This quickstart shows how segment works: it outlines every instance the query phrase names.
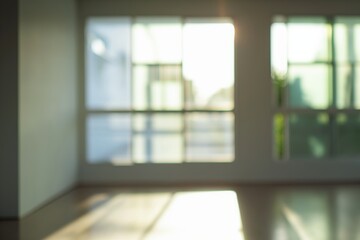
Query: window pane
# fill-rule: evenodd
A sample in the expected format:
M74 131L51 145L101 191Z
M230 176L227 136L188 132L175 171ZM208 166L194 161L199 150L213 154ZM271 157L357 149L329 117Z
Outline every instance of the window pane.
M289 150L290 158L300 158L303 160L311 158L321 158L329 155L330 130L329 123L329 118L327 114L316 114L318 115L306 114L301 115L299 114L291 114L289 117Z
M271 27L271 71L273 83L273 88L274 100L275 106L279 107L283 107L284 101L284 90L287 84L286 79L286 75L288 70L287 47L287 27L285 21L285 17L278 16L274 18L274 22Z
M88 110L114 110L120 113L87 113L87 160L92 163L110 162L116 164L147 163L177 163L185 161L217 161L226 162L233 161L234 156L233 137L233 115L228 113L199 113L186 115L186 109L215 110L233 110L234 60L234 27L231 20L227 18L186 18L185 22L181 17L94 17L87 20L86 31L86 106ZM144 109L146 113L138 113Z
M138 66L134 67L133 92L133 108L137 110L151 109L160 110L179 110L183 108L183 85L181 77L181 67L178 65L158 65L154 66Z
M311 108L315 108L317 109L328 108L330 99L329 95L331 79L331 67L327 65L323 64L317 64L315 65L298 65L289 67L289 89L288 104L290 107Z
M180 63L182 54L182 34L181 19L174 17L143 17L139 18L136 18L133 28L133 63Z
M336 123L335 127L336 129L336 136L335 141L336 155L341 156L353 156L360 155L360 150L359 146L360 140L360 114L338 114L336 118Z
M329 61L331 56L330 51L330 37L331 29L324 18L303 18L291 17L287 26L288 36L288 56L289 62L304 62L325 61Z
M360 109L360 65L350 64L341 64L337 69L337 90L336 88L337 94L337 108L355 108Z
M285 23L281 22L276 22L272 24L271 29L271 56L272 74L275 75L285 75L287 71L287 64L288 66L287 57L287 26ZM283 19L277 19L281 21Z
M276 159L280 160L284 159L286 154L285 152L286 148L285 150L286 144L285 146L286 141L285 136L286 138L285 127L286 129L285 122L285 116L282 114L276 114L274 117L274 123L273 121L274 127L274 138L275 148L274 150Z
M134 135L133 140L133 147L134 161L138 163L177 163L183 161L183 147L184 143L183 136L183 119L180 114L172 114L134 114L133 131Z
M339 62L345 62L349 61L352 62L356 61L360 61L360 17L340 17L336 19L334 28L335 40L336 60Z
M196 108L211 109L233 109L233 103L234 67L234 27L231 21L227 19L187 19L184 26L183 72L186 83L186 98L187 108L192 109Z
M131 31L130 18L90 18L87 23L86 41L86 106L90 109L97 109L130 108L130 75L131 71L130 44L130 37Z
M360 17L336 17L334 25L331 25L325 17L290 17L276 16L271 28L271 58L272 76L274 83L274 96L277 107L282 108L283 106L291 112L297 108L326 109L334 107L339 108L360 109ZM357 127L357 116L340 114L332 117L330 122L328 113L320 114L278 114L274 115L274 151L279 159L285 158L302 159L322 158L331 156L359 154L360 150L356 152L355 142L360 141L354 137L359 134ZM332 37L335 42L332 46Z
M190 162L229 162L234 160L234 138L233 115L230 113L194 113L186 115L186 159Z
M131 119L130 114L104 114L102 115L90 115L87 119L87 160L92 163L110 162L114 164L131 164L131 149L130 145L131 141Z

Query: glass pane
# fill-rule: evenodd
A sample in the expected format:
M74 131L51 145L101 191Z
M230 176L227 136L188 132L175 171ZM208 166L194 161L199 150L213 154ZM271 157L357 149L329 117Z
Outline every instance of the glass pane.
M350 64L343 64L337 68L337 80L336 84L337 84L336 88L337 94L337 108L353 108L360 109L360 65Z
M280 22L276 22L272 24L271 31L271 57L272 71L273 75L285 75L287 71L287 27L285 23Z
M110 162L114 164L130 164L131 154L131 119L130 114L117 114L95 115L96 114L88 116L87 122L87 161L91 163L95 163Z
M138 163L180 163L183 159L184 146L183 133L183 119L181 114L134 114L133 131L134 135L133 142L133 147L134 161Z
M324 18L310 18L312 17L302 18L293 17L289 19L288 28L288 56L289 62L304 62L325 61L329 61L331 56L330 51L330 37L331 29Z
M198 108L207 109L233 109L233 103L234 67L234 27L230 19L187 19L184 26L184 36L183 71L186 87L186 106L190 109Z
M183 85L181 77L181 69L180 65L158 65L154 66L138 66L134 67L133 92L133 108L137 110L151 109L160 110L179 110L183 108Z
M349 62L360 61L360 17L340 17L335 19L335 24L334 28L335 40L336 60L339 62Z
M331 78L331 67L327 65L323 64L317 64L315 65L298 65L289 67L289 79L288 94L289 92L288 100L288 104L290 107L311 108L321 109L326 108L329 106L330 97L329 97Z
M301 158L301 160L305 160L311 158L322 158L329 155L330 139L330 135L329 118L327 114L320 114L316 115L308 114L291 114L289 117L289 150L290 158Z
M285 136L286 138L285 129L285 119L284 115L280 114L276 114L274 117L274 140L275 146L275 157L276 159L281 160L285 158L285 145L286 141Z
M130 46L131 24L129 18L90 18L87 23L86 34L86 103L87 109L99 109L130 108L130 74L131 67Z
M133 28L133 63L180 63L182 56L182 34L181 19L176 17L143 17L139 18L136 18Z
M335 154L339 156L360 156L360 150L359 146L360 140L360 114L338 114L336 118L336 123L335 127L336 131L335 146L336 149Z
M234 160L234 138L233 115L230 113L194 113L186 115L186 159L190 162L230 162Z
M273 84L274 102L276 107L282 107L284 103L284 90L286 86L286 75L288 70L287 47L287 27L285 22L285 18L281 16L274 17L274 22L271 27L271 69Z

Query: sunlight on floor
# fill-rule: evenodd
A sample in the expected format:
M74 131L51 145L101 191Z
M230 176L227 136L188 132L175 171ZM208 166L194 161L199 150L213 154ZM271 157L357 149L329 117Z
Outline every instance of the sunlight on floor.
M280 240L295 239L302 240L326 240L330 239L347 240L351 240L360 239L360 232L359 228L360 218L360 213L359 204L360 196L358 191L350 190L345 188L341 190L326 191L322 190L318 191L314 190L294 190L279 192L275 197L275 201L274 229L273 240Z
M239 207L236 193L232 191L200 191L198 192L174 192L152 193L121 193L109 195L103 194L94 195L85 201L82 206L92 209L92 210L46 238L47 240L88 239L115 239L138 240L168 240L199 239L216 240L220 239L227 240L244 240Z
M316 240L326 240L331 238L330 229L331 208L327 194L320 192L290 192L279 193L276 197L276 204L277 212L275 215L275 234L274 239L282 240L283 239Z

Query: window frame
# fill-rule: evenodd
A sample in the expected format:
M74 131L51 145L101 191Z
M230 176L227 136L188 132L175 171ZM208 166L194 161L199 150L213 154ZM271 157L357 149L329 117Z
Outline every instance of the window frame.
M274 81L274 72L272 60L270 60L272 88L272 120L272 157L275 162L279 163L302 162L309 164L311 163L339 161L346 162L358 162L360 153L351 156L334 154L335 150L334 146L337 138L336 133L336 119L337 115L342 114L350 115L357 114L360 118L360 108L352 107L337 107L337 94L338 90L336 86L338 78L337 75L337 68L342 65L347 64L356 65L360 65L360 60L349 60L342 62L337 62L336 55L336 38L334 30L337 18L350 17L360 18L360 15L332 14L274 14L272 18L270 29L271 29L277 18L285 19L282 23L286 25L289 23L288 18L321 18L326 19L324 23L330 28L328 31L329 60L325 61L299 62L290 62L288 55L286 56L287 66L287 71L284 77L285 84L282 88L281 96L282 100L281 104L278 103L277 94L278 94ZM326 64L331 70L329 75L331 79L328 79L330 91L328 101L328 108L297 107L291 107L289 103L289 67L294 66L305 65L310 66L318 64ZM329 119L328 128L330 132L329 139L329 151L324 157L290 157L290 132L289 119L291 114L311 115L316 116L322 114L326 114ZM277 115L281 115L284 121L284 138L283 143L284 149L283 156L279 158L277 151L276 133L275 124ZM273 50L270 46L270 59L272 58ZM270 45L272 40L272 33L270 30ZM285 51L288 53L288 49Z
M83 109L82 113L81 122L82 129L81 133L82 139L81 157L86 165L99 166L108 166L115 167L119 166L134 167L141 165L170 165L189 164L193 165L200 164L209 164L213 165L224 164L233 164L236 160L236 136L235 132L236 126L236 81L237 77L236 72L236 58L237 54L236 35L236 18L233 16L218 16L212 15L208 16L198 15L186 15L182 14L170 15L155 15L157 14L146 15L142 14L136 15L128 14L130 15L103 15L93 14L83 18L84 20L82 25L83 33L82 41L83 45L82 53L83 59L83 76L81 108ZM164 110L152 109L134 110L132 103L130 109L89 109L86 105L87 99L86 87L87 89L86 72L86 57L87 45L86 40L88 20L92 18L130 18L131 32L130 40L132 44L133 33L132 30L136 18L149 18L153 17L168 18L181 18L181 27L183 32L185 19L227 19L234 27L233 52L233 74L232 97L233 105L231 109L206 109L200 108L186 109L186 99L185 97L187 89L185 85L183 70L183 60L179 63L159 63L151 64L134 62L132 52L133 48L131 45L130 54L130 62L131 68L130 81L133 82L134 66L167 65L180 65L181 79L183 90L183 106L181 110ZM183 142L187 142L185 133L186 127L186 115L193 113L205 113L226 114L228 113L232 115L232 159L225 161L192 161L186 160L186 143L183 144L183 159L179 162L147 162L139 163L134 160L132 156L132 141L130 141L131 153L130 164L118 164L112 163L110 159L104 159L97 163L91 163L88 158L87 139L88 139L87 120L92 115L127 114L134 115L141 114L145 115L160 114L179 114L183 120L182 136ZM132 126L131 132L133 137L135 131ZM133 90L133 84L131 84L131 93ZM132 96L129 102L133 102Z

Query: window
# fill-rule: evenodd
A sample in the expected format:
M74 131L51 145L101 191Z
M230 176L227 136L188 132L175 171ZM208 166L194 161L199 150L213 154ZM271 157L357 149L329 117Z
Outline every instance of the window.
M272 53L271 55L275 105L274 122L274 135L275 151L278 159L321 159L341 157L353 157L360 154L359 142L360 138L360 17L287 17L279 16L274 19L271 31Z
M234 160L234 139L233 132L234 112L233 90L234 82L234 28L231 20L226 18L141 17L92 17L87 20L86 29L86 74L85 78L86 90L86 157L88 162L93 163L109 162L113 164L208 162L230 162Z

